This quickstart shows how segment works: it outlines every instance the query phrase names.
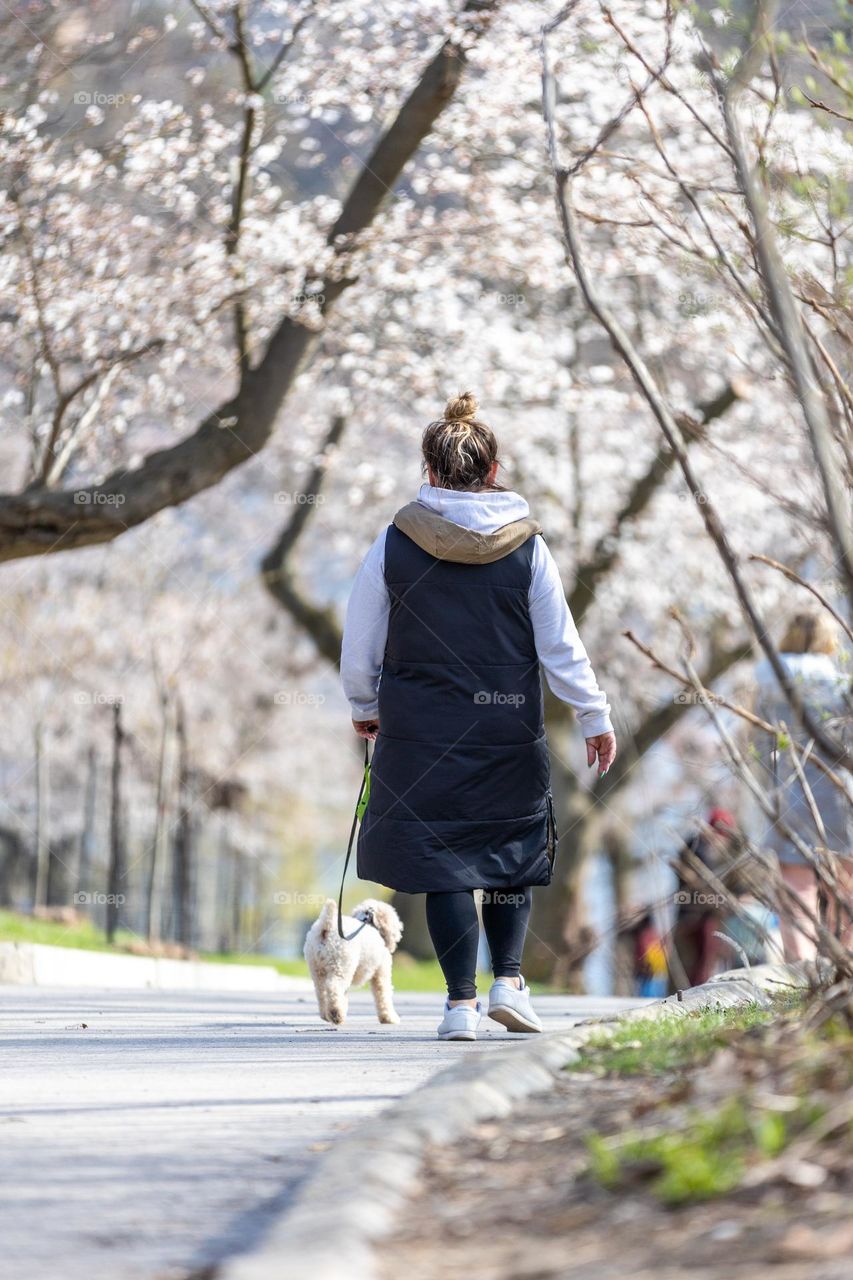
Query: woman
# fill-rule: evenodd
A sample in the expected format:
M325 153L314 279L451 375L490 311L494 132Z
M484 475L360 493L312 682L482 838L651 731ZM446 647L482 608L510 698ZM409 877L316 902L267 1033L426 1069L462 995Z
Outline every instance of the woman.
M447 999L438 1038L474 1040L481 1015L475 982L479 927L473 890L485 890L481 914L496 977L489 996L489 1016L515 1032L541 1031L520 968L533 887L550 883L556 846L539 665L555 695L574 706L586 737L588 763L606 774L617 751L606 698L599 688L567 606L557 568L522 497L497 485L498 453L494 432L476 417L477 401L467 392L449 401L443 417L425 430L422 447L428 482L374 542L356 577L348 606L341 662L342 681L358 735L376 740L370 796L358 842L358 876L406 893L425 893L428 928L447 984Z
M853 887L851 797L837 788L815 764L805 761L804 776L824 829L819 831L789 748L780 747L766 733L757 739L762 779L776 803L778 816L784 826L797 834L809 849L828 849L838 855L837 870L842 908L846 905L846 930L843 921L841 932L847 946L853 945L853 932L849 925ZM824 612L802 611L791 618L780 646L780 657L790 677L814 715L842 740L849 736L850 710L850 678L840 671L834 659L838 641L834 622ZM777 854L784 881L798 894L807 911L786 904L779 922L787 961L814 959L818 948L807 913L818 915L818 889L816 873L777 823L769 822L761 845ZM796 713L792 710L766 659L756 665L756 713L774 725L783 720L791 731L799 754L807 748L810 736L797 727ZM834 771L846 778L843 768Z

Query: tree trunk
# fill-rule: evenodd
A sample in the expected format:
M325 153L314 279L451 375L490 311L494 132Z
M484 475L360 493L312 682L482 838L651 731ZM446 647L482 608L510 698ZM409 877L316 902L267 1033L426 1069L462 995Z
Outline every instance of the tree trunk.
M231 910L231 944L230 949L233 953L242 949L242 857L239 849L235 845L232 850Z
M630 849L624 835L611 828L606 833L603 842L603 850L609 865L613 897L614 936L613 943L613 994L620 996L631 996L634 992L633 955L633 945L623 930L630 908L629 893L632 858Z
M113 748L111 782L110 845L106 916L106 936L109 943L114 941L120 918L120 892L123 881L123 822L121 786L122 782L122 750L124 739L121 711L121 703L117 701L113 706Z
M49 867L49 845L48 816L49 794L48 761L45 747L43 723L39 721L36 725L34 740L35 768L35 849L36 871L34 894L34 909L38 910L47 906Z
M186 947L192 946L193 930L192 907L192 830L188 748L185 716L183 703L179 698L177 702L175 732L177 745L178 799L179 810L173 845L173 859L174 939Z
M80 842L76 878L76 901L84 902L91 890L92 874L92 866L94 858L97 793L97 755L94 746L89 745L87 760Z
M583 914L579 893L580 873L585 852L584 827L591 800L581 786L576 772L569 764L577 731L572 716L546 686L545 691L545 721L550 750L551 781L558 840L553 878L550 887L534 891L534 904L524 958L524 970L531 978L567 988L574 965L571 959L583 930Z
M252 935L249 950L253 953L258 951L259 944L264 935L266 929L264 899L264 880L262 860L259 856L252 861L252 893L251 916Z
M147 889L145 928L148 943L156 945L161 939L163 882L168 843L168 791L169 705L168 696L165 692L161 697L161 712L162 718L158 770L155 823L152 846Z
M231 932L233 922L230 917L230 885L232 874L232 857L229 838L230 818L226 812L220 813L219 840L217 860L215 912L215 928L218 950L222 953L229 953L233 948Z
M435 954L427 927L425 909L425 895L395 892L392 897L392 904L397 911L403 925L404 931L400 949L418 960L431 960L435 958Z
M535 979L549 982L564 989L581 990L583 985L579 969L590 941L581 898L581 878L587 851L589 818L591 810L589 798L579 785L576 775L562 760L552 755L552 788L559 841L552 883L548 888L536 891L530 932L525 952L525 972Z

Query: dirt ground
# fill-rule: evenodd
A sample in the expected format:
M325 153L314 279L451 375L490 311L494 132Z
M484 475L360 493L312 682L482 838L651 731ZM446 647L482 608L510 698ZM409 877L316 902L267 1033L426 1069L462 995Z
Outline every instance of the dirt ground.
M607 1136L647 1126L677 1128L687 1108L718 1107L744 1075L727 1049L704 1068L654 1077L605 1077L565 1072L553 1092L528 1101L506 1122L484 1123L459 1147L429 1150L421 1188L402 1217L397 1235L381 1244L382 1280L437 1280L448 1277L470 1280L598 1280L630 1276L634 1280L669 1280L696 1272L710 1280L769 1277L773 1280L850 1280L853 1275L853 1177L845 1153L834 1152L825 1160L777 1160L771 1177L768 1161L748 1186L719 1198L676 1208L662 1206L639 1173L634 1184L611 1192L592 1179L584 1138L592 1131ZM760 1087L773 1089L772 1078Z

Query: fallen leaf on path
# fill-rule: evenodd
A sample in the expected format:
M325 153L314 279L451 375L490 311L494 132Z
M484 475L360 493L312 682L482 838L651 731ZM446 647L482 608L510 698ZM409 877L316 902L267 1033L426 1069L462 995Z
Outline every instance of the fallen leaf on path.
M782 1176L793 1185L805 1188L812 1188L820 1186L827 1179L827 1172L825 1168L812 1162L803 1160L782 1161Z
M846 1223L831 1229L823 1228L819 1231L807 1224L798 1224L790 1228L779 1245L779 1253L788 1256L827 1259L843 1256L853 1252L853 1223Z

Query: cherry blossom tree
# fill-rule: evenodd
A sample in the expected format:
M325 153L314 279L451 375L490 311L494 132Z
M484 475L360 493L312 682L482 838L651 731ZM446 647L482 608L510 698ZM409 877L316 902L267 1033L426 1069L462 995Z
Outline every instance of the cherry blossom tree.
M263 813L321 851L340 847L359 764L332 672L347 586L369 541L417 485L419 433L451 391L473 386L502 442L506 481L525 493L543 524L592 659L614 706L622 753L609 778L588 786L572 714L549 702L548 721L562 819L558 885L537 904L531 960L540 973L571 968L582 868L609 823L651 862L666 853L678 823L731 781L698 705L621 636L627 627L647 646L667 643L675 605L699 638L696 671L707 686L725 679L752 646L726 571L710 551L702 513L711 495L734 545L825 577L833 560L814 472L740 215L737 186L708 68L696 64L691 16L658 3L585 4L552 41L559 141L573 173L574 204L590 273L662 387L698 483L689 485L642 392L594 317L566 261L541 114L540 26L559 9L522 0L498 4L383 9L351 1L338 5L179 5L145 29L113 31L110 5L91 6L91 26L63 28L60 10L45 6L44 50L19 42L31 73L2 138L17 181L3 207L7 312L4 461L19 490L0 503L0 547L27 603L31 654L19 629L15 688L34 679L45 638L69 663L68 688L114 689L129 699L123 722L136 739L141 842L150 851L163 719L151 655L184 703L201 786L229 777L248 786L247 807L233 819L247 845ZM839 344L846 328L842 192L836 176L850 155L842 123L794 91L842 110L827 85L835 56L818 32L808 49L793 40L754 106L779 207L772 212L844 423L849 421ZM70 785L85 734L54 714L49 746ZM768 620L791 588L782 578L753 565L749 585ZM56 559L36 553L114 540L115 544ZM325 704L275 703L278 691L328 698ZM49 601L66 601L76 620L59 617ZM726 27L711 42L725 57Z
M17 303L6 318L24 362L7 405L18 410L31 441L25 488L0 498L0 553L6 560L105 541L211 486L265 447L287 393L315 346L323 321L365 268L364 252L355 249L460 82L468 50L486 32L496 5L492 0L468 0L458 12L441 3L421 12L417 24L401 9L388 14L383 28L365 3L306 6L277 0L251 7L241 0L192 5L198 21L187 29L203 63L187 72L199 102L152 101L132 90L140 45L155 45L178 29L176 15L165 15L161 27L134 32L113 68L121 91L103 90L104 73L77 60L59 90L53 87L66 44L98 47L109 38L94 28L78 34L48 5L52 41L33 38L32 62L45 53L45 84L7 124L3 161L12 177L3 209L7 291ZM119 450L116 467L101 478L79 471L72 487L58 485L85 438L101 464L112 452L89 426L105 423L110 446L125 432L127 415L143 416L149 396L179 419L166 444ZM348 188L287 190L287 134L304 134L289 150L319 164L323 130L332 135L339 173L348 171L340 152L365 151L365 124L376 121L372 138ZM141 360L153 365L135 403L119 407L108 397L122 370ZM224 393L181 438L180 422L212 398L193 386L207 355ZM233 88L213 79L222 57L238 68ZM86 107L81 123L65 125L72 78L74 105ZM104 136L105 108L120 107L127 117ZM228 312L233 342L230 358L224 359L222 327ZM346 84L346 110L334 105Z

